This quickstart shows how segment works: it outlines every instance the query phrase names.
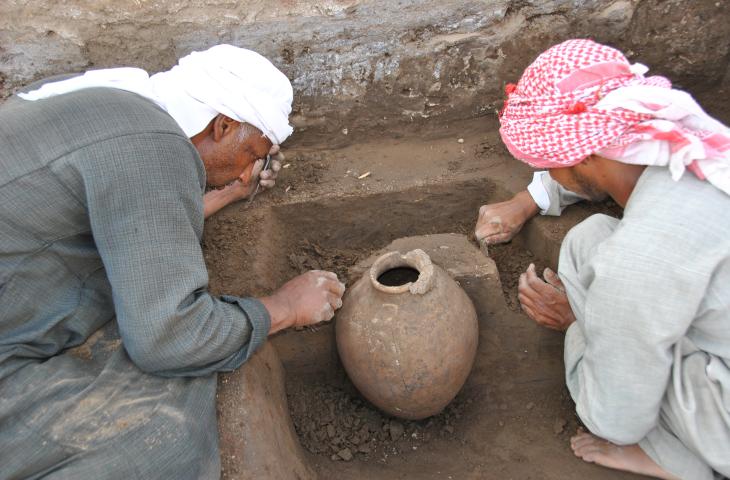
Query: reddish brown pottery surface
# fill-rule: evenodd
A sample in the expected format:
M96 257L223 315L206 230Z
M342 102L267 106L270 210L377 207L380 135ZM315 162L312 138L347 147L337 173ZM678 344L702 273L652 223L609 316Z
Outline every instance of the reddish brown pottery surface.
M443 269L433 264L427 254L419 248L403 255L398 252L390 252L377 259L369 271L348 290L342 308L337 316L336 335L338 351L345 369L355 386L370 402L391 415L407 419L421 419L438 413L453 399L465 382L474 361L478 338L478 326L475 310L468 296ZM380 284L377 279L384 272L397 267L410 267L419 271L419 278L414 282L392 287Z

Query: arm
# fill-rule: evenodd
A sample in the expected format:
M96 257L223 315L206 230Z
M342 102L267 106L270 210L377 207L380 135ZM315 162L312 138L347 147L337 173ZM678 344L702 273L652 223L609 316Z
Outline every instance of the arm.
M167 376L195 376L237 368L265 341L270 329L270 316L264 305L257 299L232 297L214 298L207 292L208 278L199 243L203 223L202 190L203 167L192 145L183 138L168 134L148 134L123 137L92 145L79 162L78 169L83 178L91 229L112 288L118 324L124 345L132 360L143 370Z
M269 169L262 171L262 167L264 162L260 160L251 165L247 170L243 172L239 178L229 185L221 189L216 190L212 190L204 194L203 202L204 204L204 218L206 219L216 213L224 207L230 204L250 197L254 190L257 180L261 191L274 187L278 173L285 158L278 145L273 145L269 153L272 159L271 164Z
M488 244L506 243L516 236L527 221L539 213L545 215L559 216L565 207L581 200L576 194L565 189L552 178L547 171L534 173L533 180L525 191L521 191L508 201L481 206L474 234L479 241L483 240Z
M247 197L249 195L242 196L237 193L238 188L231 188L234 186L230 186L219 190L212 190L204 194L203 202L204 204L204 218L206 219L213 215L226 206ZM240 179L235 181L240 183Z

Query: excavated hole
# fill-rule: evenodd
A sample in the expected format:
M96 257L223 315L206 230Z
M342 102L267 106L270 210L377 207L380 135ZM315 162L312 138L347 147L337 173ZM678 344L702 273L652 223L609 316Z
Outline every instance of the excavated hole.
M441 478L532 478L538 465L548 479L608 478L575 461L569 447L569 436L579 426L564 382L563 335L539 327L520 312L517 300L517 279L529 263L553 266L563 232L593 211L579 205L559 219L538 219L526 227L520 236L507 245L490 247L490 254L499 271L482 278L464 276L458 280L476 307L480 331L477 360L460 394L439 414L421 421L403 421L385 415L364 400L350 382L339 361L334 336L335 322L278 334L270 339L284 368L286 396L289 412L284 418L273 418L302 449L283 455L296 456L322 479ZM205 256L211 271L210 281L212 292L255 296L268 294L291 277L310 269L332 270L350 286L365 272L351 269L398 238L443 233L460 233L471 239L478 210L481 205L510 198L499 176L463 181L454 181L361 196L341 195L247 210L229 210L206 224ZM218 409L247 414L238 396L224 393L218 397ZM225 472L248 470L231 455L223 456ZM245 428L230 424L229 434ZM239 478L226 472L224 478ZM271 448L281 448L277 440Z

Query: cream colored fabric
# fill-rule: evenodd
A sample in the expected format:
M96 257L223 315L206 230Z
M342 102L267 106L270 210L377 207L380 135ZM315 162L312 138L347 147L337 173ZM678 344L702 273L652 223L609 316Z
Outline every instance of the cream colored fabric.
M631 196L621 220L596 214L572 229L562 244L559 271L577 320L567 331L565 343L566 380L579 416L591 432L618 444L639 443L646 453L667 470L683 479L706 480L713 478L713 471L730 477L730 288L730 220L730 197L708 183L687 174L675 183L666 167L647 167Z
M153 101L173 117L187 136L191 137L203 130L214 116L220 113L241 122L246 122L256 127L275 144L280 144L294 131L288 121L293 99L293 91L288 78L267 59L253 51L223 44L201 52L194 52L180 59L178 64L170 70L149 76L147 72L138 68L121 68L92 70L71 79L46 84L36 90L19 95L22 99L34 101L87 88L106 87L130 91Z

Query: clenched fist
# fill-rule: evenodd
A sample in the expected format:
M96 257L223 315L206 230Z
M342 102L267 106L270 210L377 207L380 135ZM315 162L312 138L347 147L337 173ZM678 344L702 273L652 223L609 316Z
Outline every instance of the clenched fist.
M342 297L345 291L345 285L339 281L337 275L331 272L316 270L312 270L296 277L286 283L270 296L262 298L261 301L269 312L271 319L270 335L285 328L310 325L332 319L334 312L342 306Z
M510 200L498 203L485 205L480 208L477 223L475 229L476 240L483 241L487 244L495 244L508 242L519 232L526 221L536 215L539 210L528 191L524 191L517 194Z

